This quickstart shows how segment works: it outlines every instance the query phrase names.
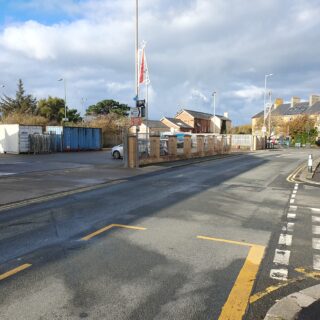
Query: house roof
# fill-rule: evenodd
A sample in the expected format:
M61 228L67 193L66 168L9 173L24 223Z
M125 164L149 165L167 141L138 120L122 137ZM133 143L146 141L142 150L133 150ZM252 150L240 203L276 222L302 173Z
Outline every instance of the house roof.
M320 102L315 103L315 104L310 107L308 102L300 102L291 107L291 103L287 103L279 105L275 110L273 104L272 109L272 115L276 116L280 116L306 114L319 114L320 112ZM251 117L254 118L259 118L263 116L264 112L262 111Z
M193 127L187 124L181 120L180 119L165 117L163 117L172 123L180 127L181 128L189 129L193 129Z
M184 111L188 113L195 118L209 120L214 116L213 114L201 112L188 109L183 109L177 114L179 114ZM215 116L221 119L222 120L230 120L230 119L221 115L216 114Z
M161 122L162 121L156 120L143 120L143 124L145 124L147 126L148 123L148 127L151 128L158 128L166 129L170 128Z

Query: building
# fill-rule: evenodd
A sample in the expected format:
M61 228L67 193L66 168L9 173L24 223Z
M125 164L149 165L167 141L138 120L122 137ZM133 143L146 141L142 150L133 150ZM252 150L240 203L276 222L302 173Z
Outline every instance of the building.
M140 134L144 134L148 132L148 130L151 135L154 134L158 135L162 132L167 132L171 129L162 122L157 120L143 120L141 125L139 127L139 132ZM130 129L131 134L136 132L136 128L137 127L133 126Z
M319 132L320 126L320 95L311 95L308 101L302 102L299 97L292 97L290 103L284 103L283 99L277 98L271 108L271 117L273 124L272 123L273 130L276 135L285 135L286 133L278 131L281 130L274 124L276 119L278 123L280 122L287 123L295 118L299 116L305 115L309 116L315 120ZM261 134L262 131L264 112L262 111L252 117L252 134ZM268 128L269 118L267 118L265 122L266 127Z
M170 128L170 130L172 133L177 132L184 132L191 133L193 129L193 127L187 124L181 120L176 118L163 117L160 121L168 127Z
M192 133L210 133L225 134L230 132L232 124L230 119L228 117L228 113L225 113L224 116L211 114L187 109L181 109L174 118L180 120L191 127L192 127Z

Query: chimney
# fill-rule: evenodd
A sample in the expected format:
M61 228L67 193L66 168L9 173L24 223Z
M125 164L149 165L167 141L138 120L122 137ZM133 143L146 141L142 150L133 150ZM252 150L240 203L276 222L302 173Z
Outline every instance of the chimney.
M295 106L296 104L300 103L301 99L298 97L292 97L291 100L291 108Z
M318 95L311 95L309 99L309 105L310 107L316 103L320 101L320 96Z
M281 105L285 102L284 101L282 98L276 98L274 104L274 109L276 109Z
M229 118L228 113L229 112L224 112L224 116L225 118Z

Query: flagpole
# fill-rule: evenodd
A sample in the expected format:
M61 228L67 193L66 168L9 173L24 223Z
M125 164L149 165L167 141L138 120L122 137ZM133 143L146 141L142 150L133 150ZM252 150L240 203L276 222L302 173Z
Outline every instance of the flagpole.
M135 29L135 83L136 97L138 101L139 89L139 66L139 53L138 55L139 50L138 45L139 47L139 30L138 26L139 12L138 5L139 7L139 0L136 0L136 10Z

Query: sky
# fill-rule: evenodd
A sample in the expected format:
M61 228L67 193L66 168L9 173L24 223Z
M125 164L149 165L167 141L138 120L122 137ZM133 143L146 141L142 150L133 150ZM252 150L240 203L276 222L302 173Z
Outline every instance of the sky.
M265 74L273 73L268 79L267 87L274 99L278 97L288 101L295 95L306 101L311 94L320 94L320 0L139 0L139 42L145 41L150 78L149 96L150 118L156 120L164 116L174 116L181 108L213 113L212 92L216 92L216 114L227 112L235 125L250 123L251 117L263 108ZM0 0L0 95L14 96L19 78L23 80L26 91L39 99L53 96L64 97L63 83L56 81L61 78L66 80L68 106L78 109L83 114L88 106L104 99L114 99L133 107L135 94L134 83L134 67L135 0ZM145 88L141 86L141 99L145 93Z

